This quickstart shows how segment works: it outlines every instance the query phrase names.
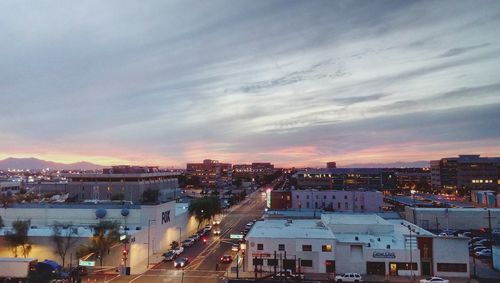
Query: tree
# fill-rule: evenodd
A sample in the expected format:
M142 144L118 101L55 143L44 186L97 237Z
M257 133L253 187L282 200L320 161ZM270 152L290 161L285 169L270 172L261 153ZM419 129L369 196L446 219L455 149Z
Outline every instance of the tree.
M177 248L179 245L180 244L176 241L172 241L171 245L170 243L170 248L173 249Z
M115 221L101 221L96 225L92 227L94 234L91 239L90 243L87 247L87 251L94 254L96 258L100 260L100 264L102 267L104 256L108 254L111 247L115 244L119 242L119 223ZM82 251L83 254L83 248Z
M211 197L206 197L194 199L190 202L188 210L190 214L194 216L198 222L198 229L202 222L206 220L210 220L210 219L221 211L220 201L218 197L214 196L209 196Z
M76 229L72 224L66 224L66 225L56 222L55 221L53 228L53 234L51 238L55 245L55 249L56 253L60 256L62 263L63 268L65 264L66 255L69 249L70 249L75 245L78 240L75 236L77 234Z
M15 257L18 257L18 248L20 247L22 250L22 255L26 258L31 251L31 245L29 244L28 231L30 227L31 221L29 220L18 220L13 222L12 223L12 231L6 231L5 238Z
M0 229L4 227L4 222L2 217L0 215Z

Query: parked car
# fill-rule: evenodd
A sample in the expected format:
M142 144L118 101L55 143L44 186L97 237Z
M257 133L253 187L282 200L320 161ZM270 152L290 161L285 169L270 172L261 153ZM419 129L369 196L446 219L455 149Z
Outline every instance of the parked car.
M174 267L184 267L189 263L189 259L185 257L181 258L178 258L178 259L174 261Z
M232 256L230 255L224 255L220 258L220 262L223 263L230 263L232 260Z
M176 248L172 250L172 251L178 255L182 254L184 252L184 248L181 246L180 246Z
M360 274L356 273L346 273L342 275L337 275L334 280L337 282L362 282L362 278Z
M204 228L204 230L209 231L213 230L212 229L212 225L206 225Z
M477 242L475 241L484 240L482 239L487 240L485 237L473 237L471 240L472 244L473 243Z
M430 277L432 278L422 279L421 278L420 283L449 283L449 280L438 277Z
M175 252L173 251L169 251L163 254L163 256L165 261L172 261L179 255Z
M195 241L193 239L189 239L189 238L187 239L183 241L182 240L181 246L184 247L184 248L193 246Z
M197 233L200 237L205 235L208 231L204 229L202 229L197 232Z
M201 237L197 234L194 234L189 237L189 238L194 239L192 240L196 241Z
M231 248L232 251L237 252L239 251L240 247L240 245L238 244L233 244Z
M277 273L277 274L273 276L275 280L276 279L287 278L292 278L296 279L300 278L303 279L303 274L294 273L291 269L289 269L282 271Z
M484 249L482 250L477 252L476 251L474 255L479 258L487 258L491 257L492 253L491 249Z
M464 233L460 233L458 236L471 238L472 237L472 233L470 232L462 232Z
M490 241L487 239L483 239L478 241L477 240L474 244L474 245L478 246L476 245L490 246Z

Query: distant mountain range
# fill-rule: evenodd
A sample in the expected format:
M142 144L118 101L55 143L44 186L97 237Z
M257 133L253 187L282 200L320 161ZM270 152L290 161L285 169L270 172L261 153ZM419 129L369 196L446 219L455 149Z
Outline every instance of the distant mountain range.
M398 162L386 163L369 163L351 164L346 166L342 166L342 167L349 168L414 168L429 167L430 165L429 161L416 161L410 162L396 161Z
M35 158L7 158L0 161L0 169L43 169L47 168L59 170L69 170L73 169L88 170L95 170L104 168L106 166L103 166L83 161L69 164L50 161L42 160Z

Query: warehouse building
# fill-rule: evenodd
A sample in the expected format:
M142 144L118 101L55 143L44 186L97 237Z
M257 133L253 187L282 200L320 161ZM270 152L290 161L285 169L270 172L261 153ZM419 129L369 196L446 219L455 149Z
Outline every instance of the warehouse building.
M306 273L327 273L331 275L349 272L356 272L362 274L374 274L390 276L424 276L469 277L469 257L466 238L452 237L439 237L409 222L402 220L386 220L374 214L325 213L318 219L268 219L257 222L247 235L247 249L245 263L247 270L261 270L272 273L276 267ZM453 255L448 252L454 250Z

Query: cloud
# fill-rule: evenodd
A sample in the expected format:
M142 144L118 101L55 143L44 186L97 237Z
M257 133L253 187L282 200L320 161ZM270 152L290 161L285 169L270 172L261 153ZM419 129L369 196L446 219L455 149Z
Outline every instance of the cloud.
M327 1L262 1L242 3L221 0L208 3L197 1L152 1L147 5L134 1L88 1L68 4L40 1L35 4L21 1L0 3L0 29L2 62L0 68L0 151L5 155L73 156L126 160L131 162L181 166L187 161L209 157L231 162L269 159L279 164L322 164L323 159L339 157L343 162L366 163L403 160L387 150L393 148L413 160L424 160L439 150L485 149L484 153L499 153L492 141L499 141L488 119L497 119L490 106L500 103L498 92L500 65L500 46L495 40L500 20L497 1L482 1L481 5L467 1L393 1L375 1L366 3ZM462 113L466 113L469 120L457 119ZM426 141L437 146L427 149ZM467 109L475 109L478 113L469 113Z
M490 43L484 43L482 44L469 46L463 47L453 48L448 50L442 54L437 57L439 57L443 58L455 56L460 55L464 53L490 45Z

